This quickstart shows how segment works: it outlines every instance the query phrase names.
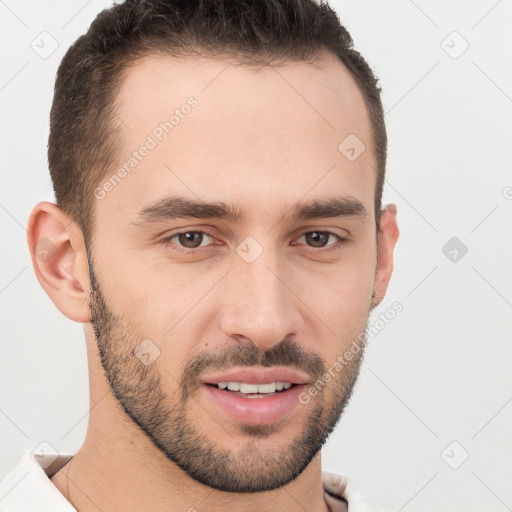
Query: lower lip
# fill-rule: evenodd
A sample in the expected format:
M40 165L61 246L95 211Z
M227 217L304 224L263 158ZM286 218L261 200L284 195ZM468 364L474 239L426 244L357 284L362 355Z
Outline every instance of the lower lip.
M298 397L305 387L305 385L294 385L290 389L262 398L248 398L226 391L222 390L215 386L205 384L202 386L208 398L220 409L238 422L256 425L267 424L275 422L283 419L293 411L300 404Z

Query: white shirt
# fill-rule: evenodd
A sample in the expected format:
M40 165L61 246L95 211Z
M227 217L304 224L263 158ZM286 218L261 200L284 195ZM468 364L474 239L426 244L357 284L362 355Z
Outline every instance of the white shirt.
M36 453L25 451L19 463L0 483L0 512L76 512L75 508L67 501L50 479L57 471L65 465L72 456L68 454ZM347 477L323 471L322 475L324 490L324 498L330 512L384 512L375 507L365 500L356 487Z

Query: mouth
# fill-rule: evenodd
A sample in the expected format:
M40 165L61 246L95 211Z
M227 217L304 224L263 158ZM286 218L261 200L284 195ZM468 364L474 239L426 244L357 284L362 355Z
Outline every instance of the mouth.
M257 370L251 369L242 369L217 376L213 376L203 380L202 385L206 400L219 412L238 422L252 425L267 424L280 421L291 415L300 403L298 399L299 394L304 390L309 379L306 375L287 369L269 369Z
M217 384L213 384L207 383L206 385L214 387L221 390L227 391L237 396L253 399L264 398L286 391L297 385L293 383L280 381L268 383L256 384L252 384L244 382L234 382L220 382Z

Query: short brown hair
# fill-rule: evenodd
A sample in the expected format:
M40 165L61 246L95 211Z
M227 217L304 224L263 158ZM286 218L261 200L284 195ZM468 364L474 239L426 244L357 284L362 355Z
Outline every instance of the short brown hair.
M139 59L152 54L162 53L174 56L201 55L230 55L243 65L267 65L275 59L290 61L306 61L327 52L335 55L348 69L361 90L371 122L375 155L377 163L377 181L375 193L375 208L377 227L380 222L382 191L386 168L387 137L378 81L364 58L354 49L351 36L341 24L336 12L321 0L127 0L99 13L85 34L79 37L66 53L58 69L50 118L50 132L48 144L48 161L57 203L80 227L86 242L93 240L94 188L111 169L122 146L114 105L124 72Z

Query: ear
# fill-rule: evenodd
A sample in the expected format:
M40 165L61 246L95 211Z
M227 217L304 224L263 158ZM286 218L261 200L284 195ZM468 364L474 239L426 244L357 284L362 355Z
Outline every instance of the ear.
M374 296L372 302L372 309L378 305L384 299L393 269L393 253L399 235L399 231L396 219L397 208L395 204L389 204L383 209L378 234L378 249L377 264L374 287Z
M27 232L27 240L31 255L33 265L37 279L57 308L67 317L77 322L85 323L90 321L89 300L89 273L87 256L82 233L76 223L55 204L48 202L41 202L33 208L29 218Z

